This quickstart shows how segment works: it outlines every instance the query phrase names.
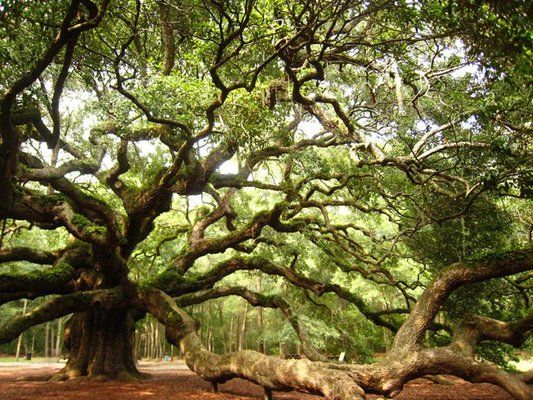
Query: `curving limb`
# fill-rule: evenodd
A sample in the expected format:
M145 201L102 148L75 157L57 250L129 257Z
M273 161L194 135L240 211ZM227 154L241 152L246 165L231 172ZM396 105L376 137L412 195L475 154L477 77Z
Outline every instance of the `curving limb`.
M61 288L68 284L76 276L74 268L68 264L63 262L58 262L52 267L30 273L26 272L21 273L13 272L6 272L0 273L0 291L3 293L9 293L26 291L29 292L39 292Z
M294 389L322 395L333 400L364 400L364 392L353 380L346 371L335 371L334 364L330 369L328 363L317 363L305 360L284 360L253 351L248 350L221 355L217 355L206 350L196 333L197 323L186 313L176 305L173 299L161 291L148 289L140 291L139 296L146 309L165 325L165 332L168 341L180 348L184 355L187 365L206 380L216 383L221 383L236 377L244 378L260 385L269 390L278 390L285 391Z
M0 304L23 298L32 299L51 294L63 294L73 292L80 289L80 273L82 269L90 267L91 253L87 247L78 243L67 248L53 253L44 251L29 251L25 248L17 248L3 249L0 253L7 260L23 260L50 266L29 271L13 269L0 272Z
M124 302L125 298L122 288L118 287L119 288L84 291L64 295L50 300L39 306L33 310L10 321L4 322L0 328L0 343L6 343L17 338L22 333L31 327L44 322L50 321L75 312L86 311L95 308L97 309L105 305L105 307L112 307Z
M26 261L31 262L37 264L53 264L58 255L53 252L38 250L33 248L27 247L15 247L13 248L6 248L0 249L0 263L10 262L17 261Z
M475 347L482 341L487 340L492 340L513 345L518 348L525 342L533 330L533 311L530 311L524 318L511 322L505 322L490 318L476 315L468 315L464 317L454 332L452 345L457 351L474 356Z
M201 343L196 333L197 323L176 305L175 301L162 291L155 289L140 289L139 294L140 302L166 326L167 341L179 345L185 355L187 365L206 380L216 383L239 377L249 380L263 386L268 390L298 390L321 394L330 399L348 400L364 398L364 392L391 395L397 394L408 380L428 375L451 374L473 382L488 382L501 386L517 399L528 400L532 394L524 382L529 379L528 375L514 376L489 363L476 361L473 350L481 340L495 340L519 346L525 341L533 329L533 313L518 321L504 322L482 317L468 317L456 328L450 345L436 348L423 348L417 332L424 332L429 329L436 312L452 291L460 286L492 278L516 274L533 269L533 250L520 250L497 255L488 256L473 262L455 264L443 270L426 289L399 330L393 347L383 361L367 365L347 365L309 361L305 360L291 361L282 360L252 351L245 351L218 355L208 352ZM202 291L181 297L181 304L185 305L226 294L235 294L259 303L268 302L243 288L221 288Z
M487 256L473 262L459 262L444 269L431 283L417 301L409 316L396 335L393 347L393 352L399 354L407 354L420 346L423 336L439 310L452 291L461 286L486 280L515 274L533 269L533 250L528 249Z

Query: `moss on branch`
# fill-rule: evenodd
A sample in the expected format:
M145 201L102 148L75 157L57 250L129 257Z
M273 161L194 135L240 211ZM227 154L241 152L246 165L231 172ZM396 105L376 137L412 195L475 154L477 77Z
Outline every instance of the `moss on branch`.
M120 286L112 289L104 289L78 292L61 296L48 301L30 312L15 318L9 321L4 321L0 328L0 344L9 342L31 327L44 322L53 320L66 315L76 312L86 311L92 308L111 307L119 304L124 301L124 295Z
M52 288L56 289L64 286L76 276L76 272L72 266L63 262L58 262L52 267L40 270L36 270L28 272L10 272L0 273L0 292L8 293L11 292L26 292L45 291Z

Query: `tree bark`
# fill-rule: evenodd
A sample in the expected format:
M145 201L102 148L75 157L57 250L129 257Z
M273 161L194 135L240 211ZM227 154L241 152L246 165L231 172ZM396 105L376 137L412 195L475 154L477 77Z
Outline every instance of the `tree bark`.
M360 365L319 362L307 360L284 360L248 350L218 355L208 351L203 345L197 334L197 324L168 294L156 289L143 289L139 291L139 302L166 327L166 336L168 341L180 347L189 368L211 383L220 383L239 377L259 384L267 390L295 390L323 395L330 400L359 400L365 398L365 392L393 396L401 390L405 382L426 375L448 374L457 376L472 382L487 382L499 385L519 400L530 400L532 393L525 383L530 378L510 374L489 363L475 360L473 349L482 340L494 340L518 346L524 342L533 330L533 313L518 321L504 322L482 317L468 317L457 327L449 347L425 348L422 342L425 332L430 326L445 299L459 286L530 270L533 264L532 252L526 250L491 256L469 263L458 263L446 268L428 285L397 334L393 347L384 360L377 363Z
M175 305L173 299L161 291L148 289L140 292L140 298L149 312L153 314L165 327L166 338L169 342L179 346L185 357L187 365L204 379L216 384L238 377L246 379L261 385L269 392L273 390L285 391L296 390L323 395L327 398L333 400L363 400L365 395L363 390L350 375L347 371L337 370L336 365L305 360L283 360L277 357L269 356L250 350L239 351L222 355L217 355L206 350L197 334L197 324L189 315Z
M64 345L69 355L67 364L60 372L53 377L54 380L64 380L83 376L94 379L104 379L135 380L142 379L143 375L137 370L134 357L133 350L134 321L130 310L120 309L94 310L75 314L65 325Z

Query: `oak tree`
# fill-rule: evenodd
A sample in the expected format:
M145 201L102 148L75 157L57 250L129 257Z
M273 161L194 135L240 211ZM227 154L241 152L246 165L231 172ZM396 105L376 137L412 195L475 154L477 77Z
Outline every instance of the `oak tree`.
M530 207L532 174L529 72L531 49L527 2L462 1L228 0L61 0L44 2L7 0L0 3L0 89L0 215L3 221L0 275L0 303L46 298L37 308L0 324L0 343L10 342L32 326L69 315L63 343L70 357L55 379L104 376L123 379L141 378L133 356L134 323L150 313L165 326L166 339L183 351L188 367L215 385L239 376L264 386L268 396L272 390L301 390L340 400L364 399L365 393L396 394L410 378L451 373L471 381L499 384L518 400L531 398L524 376L511 374L475 356L480 342L493 341L521 347L533 328L527 285L533 266L531 239L516 233L521 221L511 218L509 236L498 241L488 231L504 206ZM307 358L292 361L250 350L215 354L204 347L187 307L225 296L240 296L252 306L279 309L297 334ZM271 277L304 295L309 307L318 307L321 296L335 296L359 311L359 315L395 337L385 357L372 364L331 363L315 345L294 298L265 285L259 289L229 279L244 270ZM448 300L466 286L497 279L512 287L514 310L508 321L466 313L449 319L454 307ZM44 231L57 233L59 245L51 249L42 243L17 246L17 235L32 236ZM368 301L364 287L385 288L391 299L390 305ZM439 346L430 340L436 333L448 339Z

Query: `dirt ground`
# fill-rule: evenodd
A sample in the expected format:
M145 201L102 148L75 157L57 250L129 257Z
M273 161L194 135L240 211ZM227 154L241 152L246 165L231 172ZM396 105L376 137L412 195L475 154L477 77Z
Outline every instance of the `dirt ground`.
M0 399L5 400L132 400L139 399L158 400L240 400L263 399L262 388L243 380L234 380L219 386L219 394L210 393L210 385L188 370L184 365L179 363L165 364L141 364L140 369L153 377L148 380L136 383L108 382L72 382L49 383L45 381L60 368L59 364L0 364ZM441 385L422 379L418 379L407 384L405 388L394 400L513 400L506 392L498 387L488 384L471 384ZM318 400L320 397L292 392L288 393L274 392L274 400ZM383 398L378 396L367 396L372 400Z

